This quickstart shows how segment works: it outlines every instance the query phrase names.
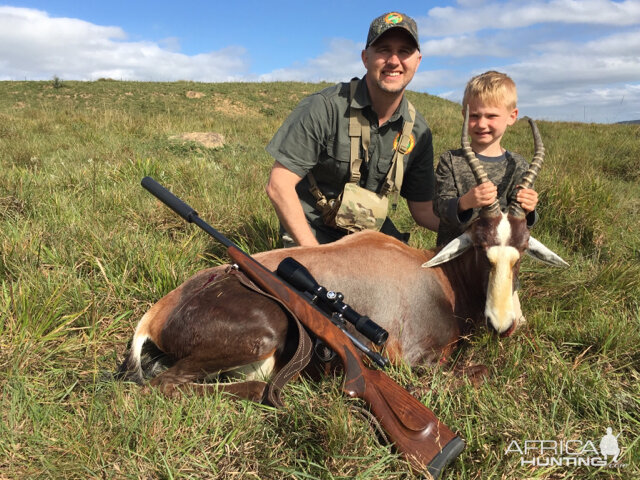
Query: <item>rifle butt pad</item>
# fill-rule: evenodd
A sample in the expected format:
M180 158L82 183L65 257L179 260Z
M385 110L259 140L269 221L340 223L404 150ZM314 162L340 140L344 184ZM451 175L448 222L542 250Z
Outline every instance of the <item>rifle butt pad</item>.
M450 463L462 452L465 447L465 442L459 437L455 435L433 459L427 466L427 470L432 477L437 480L446 466Z

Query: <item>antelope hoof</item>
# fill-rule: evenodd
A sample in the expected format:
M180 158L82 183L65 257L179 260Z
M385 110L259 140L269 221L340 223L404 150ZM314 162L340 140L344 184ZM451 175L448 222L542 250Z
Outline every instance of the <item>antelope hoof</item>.
M162 380L159 376L150 381L150 386L156 388L164 395L170 398L173 398L177 396L178 392L175 384L164 382Z

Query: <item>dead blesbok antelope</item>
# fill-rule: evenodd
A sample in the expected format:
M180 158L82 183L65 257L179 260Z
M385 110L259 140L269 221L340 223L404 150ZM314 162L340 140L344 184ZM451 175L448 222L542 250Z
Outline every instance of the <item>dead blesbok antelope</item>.
M497 202L482 209L478 219L460 236L439 251L416 249L382 233L367 231L347 236L334 243L317 246L273 250L256 254L254 258L273 271L285 257L290 256L305 266L321 285L343 293L346 302L357 311L371 318L390 334L384 351L392 362L404 361L410 366L440 361L448 356L471 325L485 322L501 335L511 334L518 320L514 311L513 294L522 257L525 252L537 259L554 266L568 265L560 257L529 235L523 208L513 199L506 212L502 212ZM228 266L223 265L201 271L161 299L144 315L136 328L129 353L120 368L121 375L141 383L145 376L141 364L142 346L152 344L170 360L171 366L150 382L168 393L181 383L202 388L202 379L216 375L233 376L242 373L249 381L254 374L275 374L282 365L284 354L290 347L291 329L287 314L278 303L258 293L248 290L224 273ZM543 162L544 150L536 125L530 120L535 146L534 159L520 183L531 188ZM488 180L484 170L470 148L467 135L468 115L463 126L462 142L465 154L478 184ZM253 399L252 391L233 392Z

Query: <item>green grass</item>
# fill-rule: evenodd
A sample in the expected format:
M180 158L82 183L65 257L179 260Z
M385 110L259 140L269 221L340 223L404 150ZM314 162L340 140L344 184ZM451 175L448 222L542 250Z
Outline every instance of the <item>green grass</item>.
M284 391L285 408L277 410L216 395L170 399L130 384L113 382L108 375L122 358L136 323L148 307L199 269L225 261L224 249L152 198L138 183L149 174L196 208L200 216L251 253L278 247L277 221L263 188L273 161L263 149L279 125L300 99L324 85L293 83L215 84L196 83L72 82L0 82L0 479L45 478L418 479L388 447L379 444L368 424L340 393L340 379L291 383ZM522 264L521 299L529 323L512 337L504 340L481 330L456 355L457 365L487 364L491 377L478 388L444 368L394 368L390 375L406 385L468 444L464 452L443 475L444 479L531 479L635 478L640 476L640 245L639 126L538 122L548 153L538 183L541 219L533 234L572 264L567 270L544 267L527 258ZM619 437L624 468L521 466L517 455L504 453L511 442L537 439L599 441L609 425ZM409 97L433 128L436 155L459 144L460 106L438 98L412 92ZM402 202L394 220L412 233L412 245L429 249L436 236L415 226ZM504 145L531 158L533 152L528 126L522 121L507 132ZM215 149L169 139L186 132L216 132L225 136L225 146Z

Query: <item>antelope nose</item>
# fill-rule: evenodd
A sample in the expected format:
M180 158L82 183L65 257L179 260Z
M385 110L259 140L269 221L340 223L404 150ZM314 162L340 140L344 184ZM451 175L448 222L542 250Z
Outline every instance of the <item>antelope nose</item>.
M508 329L500 333L500 337L504 338L512 335L516 328L516 322L512 322Z
M502 338L511 336L516 328L516 322L512 320L508 326L503 326L502 328L498 328L495 324L490 317L486 317L486 322L487 328L491 330L497 334Z

